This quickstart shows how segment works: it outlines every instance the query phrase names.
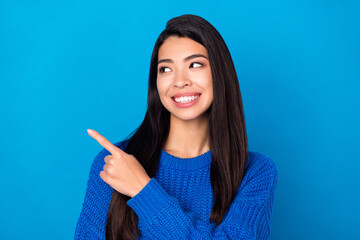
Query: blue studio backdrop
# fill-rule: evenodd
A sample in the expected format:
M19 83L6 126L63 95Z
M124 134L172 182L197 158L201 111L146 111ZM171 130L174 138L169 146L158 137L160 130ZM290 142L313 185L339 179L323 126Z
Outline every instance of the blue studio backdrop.
M273 210L271 240L322 239L360 239L360 182L359 178L360 162L359 146L360 100L360 2L348 0L338 1L326 0L264 1L260 0L222 1L83 1L18 1L2 0L0 4L0 185L0 239L72 239L83 202L91 163L102 147L86 133L86 128L94 129L113 142L120 141L130 134L143 120L146 107L148 73L151 53L156 39L170 18L188 13L200 15L214 25L222 35L230 50L237 70L243 100L250 150L264 153L273 159L278 169L279 177Z

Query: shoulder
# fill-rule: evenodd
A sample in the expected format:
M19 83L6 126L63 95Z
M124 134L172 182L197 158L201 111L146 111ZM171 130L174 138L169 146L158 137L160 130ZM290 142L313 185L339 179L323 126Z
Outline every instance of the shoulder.
M249 198L253 199L256 198L259 200L265 200L274 192L277 185L278 176L278 172L275 163L271 158L264 154L257 152L252 151L248 151L248 156L247 161L245 167L244 176L241 184L239 190L244 198Z
M122 150L125 150L130 140L131 139L124 139L126 140L122 140L114 143L113 144Z
M275 163L271 158L264 154L259 152L249 151L248 152L248 156L247 161L245 167L245 174L251 174L260 170L265 170L267 174L273 175L277 175L277 168Z

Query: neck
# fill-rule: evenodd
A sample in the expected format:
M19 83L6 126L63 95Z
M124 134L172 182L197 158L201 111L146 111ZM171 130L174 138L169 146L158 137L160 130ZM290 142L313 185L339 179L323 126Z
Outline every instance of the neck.
M189 120L185 121L177 118L171 115L170 120L170 127L169 134L165 143L164 150L171 154L185 158L197 156L202 154L210 150L209 139L209 118L205 115L202 117L197 118L193 120Z

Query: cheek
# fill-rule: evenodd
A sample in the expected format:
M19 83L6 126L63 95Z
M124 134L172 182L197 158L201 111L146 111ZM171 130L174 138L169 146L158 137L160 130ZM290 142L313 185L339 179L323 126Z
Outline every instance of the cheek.
M205 87L207 90L209 94L211 99L213 98L213 82L211 72L209 75L208 73L205 83Z
M201 79L201 83L200 83L203 88L207 91L212 93L213 91L213 82L211 73L206 73L208 74L204 74Z
M157 88L159 96L161 101L163 101L163 99L166 95L167 90L166 90L167 88L165 82L160 79L157 79Z
M208 87L209 91L208 89L210 97L212 103L213 99L213 92L212 81L209 85L209 89Z

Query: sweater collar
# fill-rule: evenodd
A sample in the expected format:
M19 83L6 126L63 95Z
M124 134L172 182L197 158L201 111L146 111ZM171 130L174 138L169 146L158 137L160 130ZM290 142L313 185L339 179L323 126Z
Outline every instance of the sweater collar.
M184 170L194 170L202 168L211 164L211 150L208 151L198 156L189 158L183 158L177 157L168 153L163 149L162 150L160 156L160 165L162 165L173 169Z

